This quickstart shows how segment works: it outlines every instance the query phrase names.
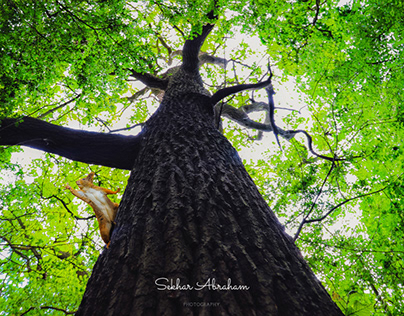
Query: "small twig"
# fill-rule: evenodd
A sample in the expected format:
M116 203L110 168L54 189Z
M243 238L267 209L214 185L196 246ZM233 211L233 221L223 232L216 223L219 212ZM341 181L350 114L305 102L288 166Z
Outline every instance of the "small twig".
M300 224L296 233L293 239L295 241L296 241L303 227L306 222L306 220L310 215L313 211L317 201L322 193L324 187L331 173L335 166L335 165L333 162L329 171L324 179L319 191L310 208L308 212L304 217Z
M48 115L65 106L71 103L77 99L82 95L80 94L77 95L77 96L72 99L61 104L60 105L55 107L56 108L51 109L46 112L42 114L37 117L39 119L41 119Z
M352 198L347 199L344 201L338 204L332 208L325 214L319 218L307 220L305 221L306 225L308 223L318 222L323 220L335 210L340 207L349 202L353 200L367 196L381 192L387 188L388 186L385 187L376 191L360 195L356 196Z
M111 132L111 130L104 120L101 119L97 117L94 119L100 123L110 132Z
M41 306L40 309L42 310L46 309L50 309L62 312L66 315L71 315L76 313L76 311L70 312L67 311L61 308L54 307L50 306ZM30 307L29 309L21 314L19 315L22 316L27 314L31 311L36 309L36 307Z
M275 94L273 88L272 83L265 88L268 98L268 104L267 119L272 128L276 141L281 151L282 151L282 148L280 144L278 134L279 134L278 129L278 127L276 126L274 117L275 107L273 96ZM270 75L269 79L270 81L273 75L270 65L269 61L268 64L268 70Z
M301 231L302 227L306 224L315 222L319 222L323 220L327 217L334 211L345 204L354 200L360 198L375 194L383 191L389 186L385 186L384 188L371 192L363 194L347 199L333 207L326 213L322 216L318 218L307 220L307 218L311 212L311 211L307 214L301 223L297 232L294 237L294 241L296 241Z
M48 199L54 198L60 202L69 214L70 214L75 218L73 219L80 220L88 220L96 217L95 216L95 215L90 216L85 218L76 216L68 207L65 201L57 196L56 195L52 195L48 197L44 197L41 193L41 198L45 200L50 200Z
M126 128L122 128L114 130L110 130L110 133L113 133L123 131L130 130L138 126L144 127L142 126L146 123L138 123L136 124Z

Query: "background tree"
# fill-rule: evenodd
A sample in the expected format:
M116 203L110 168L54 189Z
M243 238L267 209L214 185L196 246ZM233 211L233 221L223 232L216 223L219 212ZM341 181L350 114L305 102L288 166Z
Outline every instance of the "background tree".
M324 282L329 292L346 315L401 314L403 309L402 270L402 205L402 96L403 12L401 3L368 1L343 5L332 2L305 1L293 3L276 3L239 1L235 4L218 2L219 18L202 48L208 55L199 59L221 64L248 64L246 58L255 53L265 58L260 68L252 65L245 77L235 68L225 74L218 66L203 66L203 77L214 92L226 85L244 82L256 82L262 79L268 56L277 69L273 81L275 90L292 75L312 115L309 121L295 111L286 113L282 124L277 110L276 123L285 129L306 129L312 136L316 150L326 156L344 160L331 162L314 156L303 146L304 138L282 143L283 152L268 150L258 162L245 162L249 172L272 208L295 239L311 266ZM195 21L207 22L206 13L213 9L203 2L124 2L96 3L3 1L1 19L1 117L32 117L62 125L79 123L83 128L110 131L115 121L128 119L127 128L147 120L150 108L143 98L148 92L144 89L135 92L129 81L135 78L148 85L153 77L153 92L160 97L154 77L141 74L149 73L165 80L173 61L180 60L180 50ZM127 172L65 160L49 153L25 167L10 160L20 148L6 146L1 149L2 181L1 195L2 283L1 310L8 310L10 314L22 314L74 312L80 302L88 276L102 246L94 219L79 202L62 190L64 183L74 181L94 169L101 185L114 188L126 186ZM258 35L265 47L255 52L243 42L232 52L227 46L226 38L240 31L252 36ZM225 125L224 134L238 150L254 141L248 130ZM111 164L94 160L106 157L105 152L93 153L97 143L91 134L87 146L73 152L87 158L89 163ZM261 109L259 103L250 101L251 94L243 93L225 101L222 110L251 105ZM6 135L3 119L0 136L3 145L19 134ZM39 135L35 145L53 145ZM243 125L251 126L252 122L242 116ZM111 144L120 137L110 132ZM227 57L225 61L208 56ZM16 141L21 145L34 145L21 141Z

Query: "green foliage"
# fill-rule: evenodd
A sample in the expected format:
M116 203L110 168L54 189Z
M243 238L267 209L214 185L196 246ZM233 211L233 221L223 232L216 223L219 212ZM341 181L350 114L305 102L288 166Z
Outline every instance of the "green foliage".
M225 85L258 81L264 76L268 56L274 68L274 88L278 89L291 77L296 83L295 89L305 98L309 116L303 116L297 111L287 112L281 120L279 109L275 120L285 129L305 129L312 135L315 149L325 155L335 155L346 160L333 163L311 156L302 137L282 144L283 150L269 148L258 158L245 162L248 170L265 198L292 236L299 232L297 242L304 256L346 315L400 315L404 314L403 261L404 215L403 194L404 153L403 146L404 103L403 96L404 10L402 2L368 0L338 5L339 1L216 1L218 18L215 28L203 46L203 51L233 60L225 70L206 64L201 71L212 92ZM161 75L169 66L172 52L181 49L182 43L207 22L206 13L213 8L213 2L201 1L4 1L0 5L0 118L27 115L60 124L101 131L114 129L114 124L127 127L145 121L153 107L148 100L138 98L133 104L126 97L139 91L129 80L129 69ZM96 166L89 166L46 154L26 165L18 148L0 148L0 292L0 315L29 315L60 314L76 311L95 260L103 246L92 210L63 189L93 170L102 187L125 188L128 172ZM254 138L257 133L226 122L224 134L242 153L258 150ZM249 102L250 94L243 93L230 98L227 102L237 107ZM253 45L247 39L258 36L263 46ZM283 108L283 94L277 93L275 98ZM264 97L263 92L255 92L254 98Z
M335 168L329 163L312 158L300 143L293 141L282 157L272 152L262 167L257 183L262 182L261 191L269 198L270 204L290 232L294 235L304 220L303 228L297 241L306 258L319 276L326 284L332 296L346 315L401 315L404 310L402 276L402 241L404 230L400 211L404 208L402 201L404 164L402 154L403 126L402 122L403 86L403 24L402 3L395 1L383 2L367 1L359 6L355 3L339 7L327 1L317 11L315 1L296 2L293 6L278 4L268 7L267 15L284 18L272 19L264 18L263 12L265 3L256 2L256 18L260 35L268 47L270 56L278 56L278 65L286 74L294 76L300 90L308 95L313 122L311 130L316 148L323 152L337 153L339 157L346 157L346 161L336 163ZM285 120L293 130L303 123L293 113ZM265 181L267 174L266 170L276 173L273 179Z

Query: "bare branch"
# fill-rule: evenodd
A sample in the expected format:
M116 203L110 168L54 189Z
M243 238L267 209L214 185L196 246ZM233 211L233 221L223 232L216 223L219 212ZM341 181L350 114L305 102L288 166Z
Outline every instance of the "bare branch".
M233 121L234 121L243 126L249 128L256 129L260 131L269 132L273 131L271 124L267 123L263 123L257 122L249 118L247 114L251 112L263 110L267 110L268 107L266 103L262 102L254 102L254 103L237 108L230 105L228 103L218 104L215 107L216 117L221 107L221 112L222 116L226 117ZM296 135L287 130L284 130L278 127L278 131L280 136L289 141Z
M111 130L110 133L114 133L122 131L127 131L139 126L142 127L143 127L145 123L139 123L135 124L129 127L117 129L115 130Z
M162 36L156 32L155 32L157 36L158 39L163 46L165 48L166 48L169 58L167 62L169 66L171 63L171 58L170 58L172 51L171 47L167 44ZM149 26L151 27L150 23Z
M250 104L244 105L238 108L241 110L242 110L247 113L262 111L267 111L268 109L268 104L264 102L253 102Z
M91 215L91 216L85 218L76 216L68 207L65 201L57 196L56 195L52 195L48 197L44 197L41 192L41 197L42 199L47 200L54 198L60 202L66 210L74 219L79 220L87 220L95 218L95 215Z
M273 125L267 122L263 123L253 121L253 120L248 117L247 113L255 111L266 110L264 107L268 108L268 105L262 102L253 102L255 103L238 108L236 108L226 103L222 105L216 105L215 108L216 118L219 114L220 109L221 107L221 115L230 119L245 127L255 129L260 131L269 132L273 132ZM284 130L278 127L277 128L278 135L288 141L294 138L298 133L302 133L306 136L308 143L308 151L315 156L332 162L337 161L346 161L347 158L330 157L319 154L313 150L313 142L312 138L310 134L303 130ZM354 156L351 158L358 158L361 156Z

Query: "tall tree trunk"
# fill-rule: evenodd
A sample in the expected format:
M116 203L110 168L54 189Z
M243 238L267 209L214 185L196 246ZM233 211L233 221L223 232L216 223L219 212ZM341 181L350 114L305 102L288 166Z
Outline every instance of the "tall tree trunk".
M120 205L110 247L101 254L95 266L77 315L277 315L342 315L325 290L304 261L299 252L263 199L244 167L236 151L214 126L211 100L201 91L188 92L183 87L173 93L166 95L159 109L147 123L142 133L142 144ZM203 289L197 284L207 284ZM229 284L234 287L226 289Z

